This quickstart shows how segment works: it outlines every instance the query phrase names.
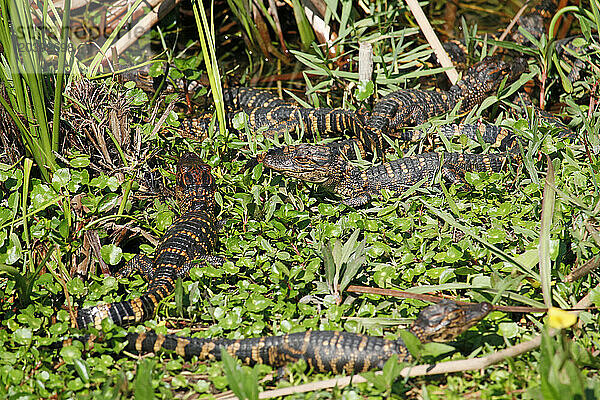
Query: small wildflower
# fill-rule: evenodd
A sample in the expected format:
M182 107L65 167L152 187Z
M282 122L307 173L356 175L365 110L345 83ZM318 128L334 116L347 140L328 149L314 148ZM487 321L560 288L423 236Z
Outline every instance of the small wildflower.
M550 326L557 329L562 329L567 328L573 325L577 321L577 317L574 313L568 312L556 307L551 307L548 311L548 321Z

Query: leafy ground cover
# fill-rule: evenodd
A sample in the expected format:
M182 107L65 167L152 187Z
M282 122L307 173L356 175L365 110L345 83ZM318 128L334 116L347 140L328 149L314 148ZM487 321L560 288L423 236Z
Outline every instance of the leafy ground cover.
M146 329L205 337L243 338L319 329L342 330L396 338L427 302L345 291L349 284L442 295L452 298L500 305L571 308L587 295L592 306L600 302L596 271L568 280L575 267L597 265L600 240L598 228L599 112L596 106L599 69L585 56L586 73L569 88L553 60L553 46L544 38L533 51L528 73L486 101L466 119L484 117L510 127L523 139L523 161L495 174L466 174L467 185L448 185L438 176L439 188L414 188L402 194L386 193L361 209L349 208L319 187L283 177L247 161L274 145L301 141L290 137L272 140L240 126L246 137L218 131L199 141L177 135L178 118L173 111L165 110L164 129L157 132L150 96L128 84L119 95L128 99L132 133L137 131L145 156L132 162L126 148L116 157L126 166L114 173L97 166L98 155L64 147L55 167L39 173L29 154L11 165L1 165L0 242L0 395L7 398L136 397L226 398L228 389L252 399L259 390L290 387L331 377L312 373L302 361L278 372L266 366L240 367L232 361L202 363L163 353L143 358L122 353L125 331ZM496 311L453 343L420 348L415 363L434 363L486 355L543 334L540 348L483 369L432 377L402 378L400 365L390 362L382 375L366 374L367 382L326 390L292 394L288 398L546 398L600 398L597 355L600 347L598 313L587 309L572 328L550 338L545 313L509 313ZM217 198L223 223L217 253L228 260L222 268L195 268L166 301L162 302L155 318L136 327L103 326L104 339L89 352L78 341L56 350L50 344L80 333L71 326L73 308L138 297L146 289L141 277L118 280L94 270L86 281L76 273L83 264L96 268L102 260L113 271L139 252L151 253L158 239L178 213L172 194L175 161L183 151L193 150L211 165L219 188ZM294 52L302 68L311 73L300 99L311 105L365 106L393 89L417 86L438 70L416 68L430 55L416 39L416 29L393 28L404 9L396 3L380 7L363 20L348 12L338 16L341 25L352 23L357 28L339 39L354 57L357 36L375 42L373 83L358 87L356 73L337 70L320 48ZM529 81L543 82L545 102L565 105L563 114L578 137L574 141L557 139L557 128L526 114L510 115L510 94ZM457 118L451 115L422 126L430 134L420 143L406 145L392 141L390 159L436 147L453 151L495 151L463 137L448 143L437 136L437 126ZM597 31L598 9L593 3L588 12L578 10L584 45L598 43L589 32ZM199 58L174 61L180 68L172 74L198 73ZM77 113L67 97L65 112ZM100 249L89 247L96 236Z

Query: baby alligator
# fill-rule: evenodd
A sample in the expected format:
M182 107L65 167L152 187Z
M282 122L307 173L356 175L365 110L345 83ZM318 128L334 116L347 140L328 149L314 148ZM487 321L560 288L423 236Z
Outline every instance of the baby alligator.
M369 202L372 196L376 196L384 189L400 192L421 181L426 185L431 184L439 170L443 177L454 183L463 182L465 172L499 172L508 157L505 153L493 154L433 153L423 153L398 159L363 170L351 164L345 156L346 149L341 149L338 143L326 145L301 144L272 149L258 156L257 161L288 176L320 184L341 197L344 204L354 207L361 206Z
M459 113L466 113L496 91L505 78L509 81L515 80L526 68L525 60L517 59L510 64L495 57L487 57L467 70L462 79L445 92L428 90L428 91L412 89L408 90L400 90L389 94L376 103L370 116L367 120L366 126L379 140L378 146L382 148L383 144L383 134L398 137L404 140L412 140L414 131L404 130L408 127L412 127L426 122L429 118L442 115L453 110L457 104L461 103Z
M303 359L315 372L353 373L382 368L385 362L393 355L398 355L398 361L408 361L412 358L402 339L392 340L352 333L332 331L310 331L277 336L243 339L207 339L158 334L153 331L142 333L128 333L126 350L138 354L158 351L162 349L173 350L182 357L189 358L196 356L201 360L220 360L223 349L233 356L250 365L262 363L277 367ZM458 304L452 301L445 300L439 303L423 309L409 330L423 343L432 342L445 342L451 340L474 325L488 314L494 307L486 302L475 304Z
M238 111L244 111L247 117L245 124L251 132L259 132L268 137L279 137L287 133L293 134L298 130L309 136L336 134L347 132L356 138L361 147L366 147L375 150L377 143L364 128L363 116L356 111L337 108L304 108L295 103L283 101L267 90L244 87L232 87L223 90L226 109L225 121L228 129L242 137L243 133L234 128L233 120ZM211 113L205 113L196 116L183 119L179 128L179 133L183 136L195 139L205 136L209 130L214 117Z
M215 248L217 232L217 224L215 218L215 196L216 186L208 165L203 163L198 156L192 153L186 153L180 159L177 167L175 192L178 200L181 215L166 232L151 259L144 255L138 255L132 259L118 272L116 276L126 276L138 270L149 283L147 291L139 298L80 309L76 316L77 325L81 329L92 326L100 330L102 319L109 318L117 325L138 323L152 317L160 301L173 292L175 279L187 276L191 266L203 266L206 262L219 263L221 259L210 255Z
M256 161L287 176L322 185L343 198L342 203L356 207L366 204L374 195L378 195L382 189L400 192L421 181L426 185L430 184L438 173L452 183L463 183L465 172L499 172L506 162L521 162L520 140L508 128L479 122L472 124L452 124L440 126L440 133L446 137L463 135L470 139L486 143L503 152L491 154L425 153L402 158L363 170L349 162L354 156L354 141L333 142L325 145L300 144L272 149L258 156ZM534 106L525 97L517 99L519 105L533 114L536 121L554 127L554 137L576 139L575 133L558 118ZM414 140L421 136L421 132L414 130L411 139L407 134L403 139Z

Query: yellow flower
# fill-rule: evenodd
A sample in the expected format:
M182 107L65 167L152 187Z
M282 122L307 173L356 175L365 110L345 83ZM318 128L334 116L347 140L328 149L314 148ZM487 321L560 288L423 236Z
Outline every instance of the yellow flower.
M549 324L552 328L561 329L567 328L571 326L576 323L577 319L577 315L571 312L568 312L556 307L551 307L548 311L548 320Z

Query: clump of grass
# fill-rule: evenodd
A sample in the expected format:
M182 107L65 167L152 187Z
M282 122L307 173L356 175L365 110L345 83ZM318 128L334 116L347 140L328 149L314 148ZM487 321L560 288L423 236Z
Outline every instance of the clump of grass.
M6 90L8 101L0 96L0 102L15 123L28 152L32 154L44 178L50 181L50 173L58 167L53 152L58 150L58 125L51 129L48 116L50 108L48 100L53 93L49 88L52 82L43 59L44 33L33 24L29 3L24 0L1 0L0 5L2 16L0 26L0 42L4 50L5 62L0 67L0 79ZM60 77L56 83L63 83L66 44L59 54ZM57 116L60 112L61 88L57 88L53 111ZM58 120L58 116L55 120L55 126Z

